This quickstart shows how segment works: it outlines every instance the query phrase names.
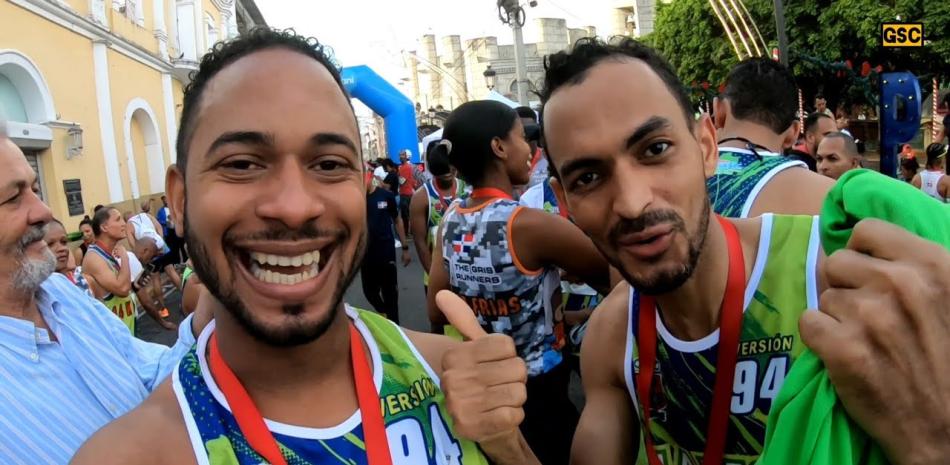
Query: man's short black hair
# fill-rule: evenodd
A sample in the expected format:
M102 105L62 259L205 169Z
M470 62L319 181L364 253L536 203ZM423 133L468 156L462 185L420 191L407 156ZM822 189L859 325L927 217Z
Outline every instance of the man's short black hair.
M281 48L297 52L314 59L326 68L349 102L348 95L342 81L339 68L334 60L332 50L321 44L316 38L299 35L291 29L277 30L266 27L256 27L232 40L217 43L201 60L197 71L192 73L191 82L185 88L179 129L176 143L177 157L176 163L184 176L188 159L188 149L195 126L202 95L209 81L228 65L254 52L274 48Z
M835 131L824 136L825 140L837 138L843 140L845 154L851 157L860 157L861 154L853 137L843 132Z
M525 118L532 119L536 123L538 122L538 118L536 112L529 107L525 106L520 106L515 108L516 113L517 113L519 118Z
M804 129L805 133L812 133L817 129L818 121L822 118L826 118L831 119L831 117L826 114L822 112L817 112L809 114L805 119L804 124Z
M625 37L613 39L608 43L597 37L586 37L577 40L569 51L561 51L544 58L545 77L544 85L540 93L542 108L556 91L563 86L580 84L585 79L590 68L607 59L618 61L631 58L644 62L659 75L680 106L689 127L693 128L694 118L694 110L686 89L682 84L670 64L654 49L629 37Z
M94 236L97 237L102 234L102 226L110 219L112 211L119 211L113 207L103 207L96 211L96 212L93 216L91 223L91 228L92 226Z
M728 75L722 98L728 101L734 117L740 120L748 121L769 127L776 135L785 132L795 121L798 108L798 99L797 88L793 74L786 67L771 59L762 57L745 59L735 66Z

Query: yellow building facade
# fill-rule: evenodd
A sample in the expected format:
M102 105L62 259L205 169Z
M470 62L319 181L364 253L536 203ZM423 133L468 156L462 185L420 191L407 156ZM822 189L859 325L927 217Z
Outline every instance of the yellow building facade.
M215 43L264 22L253 0L0 0L0 117L10 138L21 148L38 173L44 200L49 204L55 217L66 224L68 230L78 230L78 222L98 204L114 205L123 211L136 211L137 200L157 196L164 192L165 170L176 160L175 143L183 89L201 56Z

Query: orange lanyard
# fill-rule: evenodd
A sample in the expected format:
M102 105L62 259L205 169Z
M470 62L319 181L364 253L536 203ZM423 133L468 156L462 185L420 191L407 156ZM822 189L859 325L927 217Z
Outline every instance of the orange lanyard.
M232 411L239 428L251 448L272 465L287 465L286 459L256 406L236 376L221 356L217 345L216 334L212 334L209 343L209 364L212 374ZM360 334L351 322L349 326L352 363L368 461L368 465L392 465L378 394L362 343Z
M745 265L739 236L734 224L717 216L726 236L729 253L729 269L726 288L721 306L721 319L716 374L711 411L707 428L706 443L702 465L720 465L723 460L730 405L742 323L745 282ZM662 465L655 451L649 424L652 381L656 364L656 346L657 342L655 297L640 294L639 300L639 325L637 338L638 342L640 368L637 374L637 394L640 400L645 431L644 440L650 465Z
M480 198L493 199L498 198L510 200L514 200L513 199L512 195L499 189L495 188L487 187L489 188L477 188L473 190L470 196L471 199L476 199Z

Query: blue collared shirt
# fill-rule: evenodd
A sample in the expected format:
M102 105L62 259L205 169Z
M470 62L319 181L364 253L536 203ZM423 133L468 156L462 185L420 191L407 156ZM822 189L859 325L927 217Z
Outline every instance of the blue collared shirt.
M41 287L36 296L38 308L55 337L53 342L48 332L25 320L0 316L0 456L4 465L67 464L80 446L98 429L140 404L174 368L195 342L191 329L191 317L181 323L177 342L172 348L134 338L124 323L99 302L91 298L60 274L54 273Z

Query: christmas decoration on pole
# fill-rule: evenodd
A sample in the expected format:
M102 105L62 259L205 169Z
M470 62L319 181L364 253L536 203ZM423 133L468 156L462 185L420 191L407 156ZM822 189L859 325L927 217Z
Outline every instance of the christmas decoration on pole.
M804 123L805 117L804 113L803 96L801 89L798 89L798 97L799 107L798 107L800 127L800 134L804 132Z
M932 78L933 93L932 96L932 119L931 123L932 131L932 142L937 142L936 139L939 131L938 128L938 108L939 90L938 79L936 76Z

